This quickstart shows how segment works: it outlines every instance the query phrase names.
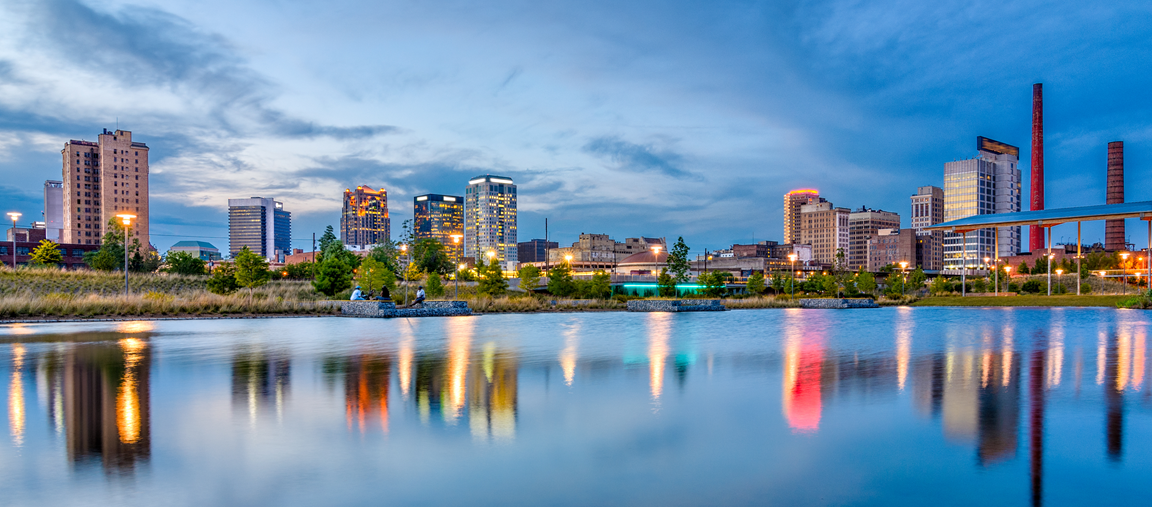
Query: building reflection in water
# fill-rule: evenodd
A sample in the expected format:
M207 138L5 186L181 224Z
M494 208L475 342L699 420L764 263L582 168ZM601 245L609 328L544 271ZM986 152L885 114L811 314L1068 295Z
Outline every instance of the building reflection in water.
M50 387L45 390L49 415L56 428L65 434L67 456L72 463L83 464L98 459L107 473L127 473L133 471L137 463L148 460L150 456L150 384L151 352L146 336L122 338L118 341L75 345L42 355L44 380Z
M564 377L565 384L569 386L573 383L577 359L577 350L579 343L580 326L578 321L564 325L564 333L565 340L564 347L559 355L559 361Z
M390 357L378 354L364 354L348 358L344 370L345 404L346 417L349 430L356 426L362 434L370 420L377 419L383 432L388 433L388 396L392 362Z
M469 399L469 424L474 440L480 441L493 440L510 440L515 437L516 427L518 392L518 362L516 356L509 351L500 351L493 342L484 344L480 368L473 368L471 376L471 389Z
M799 310L786 310L784 347L783 386L783 409L786 420L794 432L814 432L818 430L822 412L821 385L824 356L824 335L817 331L806 329Z
M240 350L234 354L231 367L231 396L233 408L247 414L251 424L255 425L262 411L272 407L275 411L278 419L282 419L284 406L289 394L291 372L290 361L284 354L271 354L258 350Z

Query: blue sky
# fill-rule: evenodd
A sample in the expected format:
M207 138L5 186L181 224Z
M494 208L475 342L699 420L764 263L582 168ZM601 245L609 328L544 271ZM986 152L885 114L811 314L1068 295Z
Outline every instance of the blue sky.
M460 194L469 177L486 173L512 176L519 184L520 240L542 237L544 217L550 217L552 238L565 244L584 231L616 236L683 236L694 249L782 237L781 195L792 188L814 187L839 206L899 211L908 226L909 197L919 185L941 185L944 162L974 156L976 135L1020 146L1027 181L1032 82L1045 83L1047 207L1103 203L1107 141L1126 141L1127 200L1151 200L1145 184L1152 143L1151 115L1152 6L1145 2L819 1L785 2L423 2L153 1L5 0L0 6L0 187L5 209L39 217L43 180L60 178L60 150L67 139L94 139L102 128L121 127L152 147L152 241L161 251L180 239L203 239L226 249L228 197L275 196L293 213L294 246L307 248L311 233L338 223L342 189L361 184L388 188L394 232L411 213L412 196L427 192ZM1144 226L1129 221L1130 241L1145 242ZM1102 240L1103 224L1088 224L1085 241ZM1074 239L1074 225L1054 235Z

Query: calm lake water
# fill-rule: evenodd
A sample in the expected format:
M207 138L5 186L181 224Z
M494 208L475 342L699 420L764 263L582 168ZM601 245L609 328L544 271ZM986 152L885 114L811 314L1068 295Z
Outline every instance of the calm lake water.
M1105 309L1007 309L887 308L872 311L762 310L690 314L585 313L390 320L331 318L0 325L0 359L7 410L7 436L0 444L0 503L7 505L847 505L1146 505L1152 496L1152 405L1147 368L1149 312Z

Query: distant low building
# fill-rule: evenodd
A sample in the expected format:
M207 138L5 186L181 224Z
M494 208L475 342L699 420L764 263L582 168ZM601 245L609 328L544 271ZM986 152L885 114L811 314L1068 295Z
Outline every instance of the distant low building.
M211 244L206 242L189 240L175 243L168 251L169 253L182 251L188 253L205 261L217 261L222 260L222 256L217 248Z
M559 248L559 243L548 241L541 239L534 239L532 240L518 243L518 261L521 263L526 263L545 262L547 258L547 253L549 250Z

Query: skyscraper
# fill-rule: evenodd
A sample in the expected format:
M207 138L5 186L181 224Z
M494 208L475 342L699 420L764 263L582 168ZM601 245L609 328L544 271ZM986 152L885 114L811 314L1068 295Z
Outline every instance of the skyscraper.
M343 195L343 209L341 217L341 240L344 245L365 248L386 241L390 240L390 223L386 191L383 187L377 191L365 186L357 186L355 190L346 189Z
M413 233L417 239L437 239L445 248L445 252L451 260L456 261L462 258L464 227L464 197L434 194L426 194L414 197L414 210ZM460 235L460 243L454 242L453 235Z
M846 253L846 269L854 271L867 266L869 257L868 248L869 241L874 238L880 229L891 229L899 231L900 227L900 217L896 213L862 207L849 214L848 220L849 228L849 245Z
M62 237L64 221L63 211L64 207L64 196L63 181L46 180L44 184L44 207L43 211L46 233L46 239L59 243L62 242Z
M465 202L465 256L488 261L489 252L494 252L494 257L508 270L514 270L518 261L516 214L517 204L516 187L512 179L498 176L484 175L471 179L466 189Z
M850 211L846 208L834 208L831 202L824 201L802 205L799 220L801 224L800 236L796 243L812 245L812 261L831 265L837 263L837 254L843 250L846 256L849 244L849 217Z
M800 242L800 237L801 227L800 220L801 206L812 203L819 202L825 202L820 197L817 190L813 189L799 189L788 192L784 196L784 205L783 209L784 221L783 244L791 244Z
M131 224L131 236L147 247L149 243L149 203L148 199L149 149L144 143L132 142L132 132L119 130L110 132L105 129L96 142L69 140L61 152L63 161L63 227L61 241L67 243L98 245L108 221L120 214L136 215Z
M917 193L911 196L912 211L911 226L916 232L922 243L920 266L926 270L940 270L943 266L943 232L939 231L924 232L922 228L944 222L944 190L934 186L925 186L917 188Z
M290 212L283 209L283 204L271 198L252 197L247 199L229 199L229 252L233 257L246 246L255 253L271 261L278 262L291 251L291 237Z
M977 137L978 154L977 158L945 163L944 221L951 221L975 215L1016 212L1021 210L1021 174L1018 164L1019 148L982 137ZM993 230L981 229L967 234L967 244L962 244L962 235L949 233L944 236L944 269L960 269L962 259L966 259L966 264L969 268L984 265L984 257L995 257L994 246L996 241ZM999 257L1016 255L1021 249L1021 232L1019 226L999 228Z

